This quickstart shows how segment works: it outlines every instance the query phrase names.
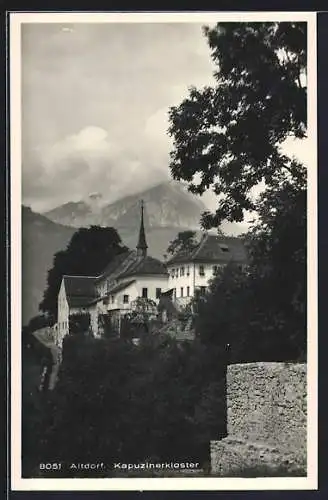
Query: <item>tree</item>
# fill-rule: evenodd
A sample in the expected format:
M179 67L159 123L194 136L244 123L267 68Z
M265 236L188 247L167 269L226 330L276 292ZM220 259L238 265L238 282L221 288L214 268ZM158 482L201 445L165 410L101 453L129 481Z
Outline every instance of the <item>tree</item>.
M190 191L201 194L210 187L218 197L217 212L203 214L202 223L205 228L218 227L222 220L242 221L246 211L256 212L257 218L246 238L249 255L249 266L247 274L228 267L213 283L209 294L198 303L198 328L207 345L222 347L222 342L233 344L233 356L240 361L250 360L281 360L304 359L306 355L306 170L298 161L283 154L281 146L287 138L306 138L307 117L306 58L306 23L227 23L204 29L211 51L212 58L218 69L215 75L216 85L199 90L191 88L187 99L170 110L170 132L174 141L170 167L173 178L188 181ZM255 198L253 188L264 183L262 193Z
M22 331L22 345L25 349L25 347L32 347L33 352L39 350L40 342L36 340L33 334L35 331L45 327L52 326L53 324L52 318L50 318L46 315L38 315L33 317L32 317L27 325L23 326Z
M176 461L187 461L201 462L208 459L208 441L225 433L225 392L223 387L225 379L225 362L222 357L219 364L211 357L211 353L198 342L179 347L173 339L161 340L154 336L148 336L147 341L136 347L120 338L114 340L67 336L63 345L63 358L55 390L45 394L43 412L38 415L39 421L36 422L38 441L26 443L25 454L36 466L43 461L42 457L51 455L63 463L92 462L94 456L107 467L103 472L97 470L75 471L64 468L60 471L42 471L44 475L86 477L104 475L108 477L116 471L109 470L115 462Z
M40 310L49 314L56 318L57 314L57 298L63 274L86 276L96 276L100 274L114 257L128 249L121 244L120 236L114 228L106 227L92 226L88 228L82 228L75 232L65 250L60 251L55 254L53 262L53 266L48 272L47 283L47 287L44 293L43 299L39 306Z
M72 335L85 335L90 333L90 323L91 319L90 314L89 312L83 312L79 313L69 314L69 333Z
M196 331L198 336L207 347L221 356L227 345L230 350L230 362L236 363L266 361L304 361L306 357L306 324L303 314L296 311L288 304L289 292L281 298L279 294L281 281L276 278L269 268L269 274L259 274L256 269L250 268L247 273L232 265L228 265L214 280L207 295L198 301L196 324Z
M148 298L137 297L137 299L131 303L131 311L123 316L121 324L121 336L124 338L130 338L143 336L147 333L149 333L150 326L157 318L158 313L157 308L156 302Z
M171 241L167 249L167 253L172 254L170 255L175 255L181 252L188 252L193 250L197 245L196 232L194 231L188 230L186 231L179 232L175 239Z
M222 220L242 221L246 211L258 211L260 205L251 198L252 188L264 181L268 189L278 182L287 181L292 184L298 184L303 175L302 165L282 153L280 146L289 137L301 139L306 136L307 109L306 66L306 46L307 40L306 23L281 22L277 23L219 23L213 28L204 28L213 60L218 69L214 74L217 85L199 90L191 87L188 97L179 106L170 108L170 123L169 134L173 137L174 147L170 167L173 178L189 182L189 191L200 194L211 187L218 196L218 207L215 213L205 212L201 222L205 228L218 227Z

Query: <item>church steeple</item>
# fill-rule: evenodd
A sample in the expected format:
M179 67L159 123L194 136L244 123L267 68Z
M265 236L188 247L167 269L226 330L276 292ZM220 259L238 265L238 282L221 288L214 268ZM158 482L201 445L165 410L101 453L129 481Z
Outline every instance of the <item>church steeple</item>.
M141 218L139 234L139 238L137 246L137 255L140 256L145 257L147 254L147 250L148 246L147 246L145 233L144 224L144 203L142 199L141 201Z

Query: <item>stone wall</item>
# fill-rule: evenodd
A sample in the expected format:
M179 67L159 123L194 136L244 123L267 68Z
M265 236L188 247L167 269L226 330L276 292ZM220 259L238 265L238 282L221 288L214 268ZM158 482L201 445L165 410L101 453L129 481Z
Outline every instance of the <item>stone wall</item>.
M299 473L306 470L306 448L307 444L306 433L307 418L306 413L306 365L293 363L251 363L230 365L227 371L227 424L228 436L224 440L211 442L211 451L212 473L224 475L252 468L268 467L274 469L283 468L292 472Z

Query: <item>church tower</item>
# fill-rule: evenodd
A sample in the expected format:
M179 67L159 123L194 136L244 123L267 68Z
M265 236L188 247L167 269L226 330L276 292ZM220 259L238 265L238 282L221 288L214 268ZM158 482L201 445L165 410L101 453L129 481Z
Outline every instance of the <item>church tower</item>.
M147 253L147 249L148 247L146 241L145 231L144 226L144 203L142 199L141 201L141 218L139 234L139 238L137 246L137 255L142 257L146 257Z

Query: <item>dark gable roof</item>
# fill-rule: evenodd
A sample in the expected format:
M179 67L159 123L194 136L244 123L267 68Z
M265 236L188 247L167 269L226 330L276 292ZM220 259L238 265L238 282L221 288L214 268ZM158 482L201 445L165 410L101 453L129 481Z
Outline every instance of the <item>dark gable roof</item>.
M98 281L105 277L109 276L110 275L114 276L118 276L129 262L133 259L137 252L133 251L126 251L121 254L117 255L106 267L99 277L97 277L96 281Z
M164 264L158 260L154 258L149 256L143 257L137 256L136 258L126 269L119 277L124 278L129 276L144 275L167 275L167 271Z
M95 277L72 276L64 275L63 277L66 295L67 300L70 307L79 307L87 305L90 301L96 297L95 281Z
M107 291L105 295L98 297L90 301L89 301L88 305L91 305L96 303L104 299L110 297L108 296L113 295L125 289L137 280L130 280L116 285Z
M121 279L141 275L167 275L167 270L163 263L156 259L149 256L138 256L136 250L125 252L115 257L108 265L100 276L94 277L70 276L67 275L63 276L67 300L70 307L81 307L89 305L96 302L102 298L97 295L96 287L96 283L108 277L114 282ZM131 284L136 280L131 280L127 282L115 284L108 294L116 293L122 290Z
M144 257L136 254L138 253L135 251L129 251L116 257L105 269L97 281L98 281L109 276L111 280L125 278L130 276L143 275L166 275L167 273L166 268L163 263L156 259L149 256Z
M167 265L171 265L180 263L195 262L219 262L226 263L231 261L241 263L247 263L248 259L246 249L242 239L234 237L223 236L208 234L206 234L195 249L187 253L181 253L173 257L168 261Z
M108 291L107 295L112 295L117 293L120 291L125 289L136 281L137 280L130 280L126 282L124 282L115 286Z

